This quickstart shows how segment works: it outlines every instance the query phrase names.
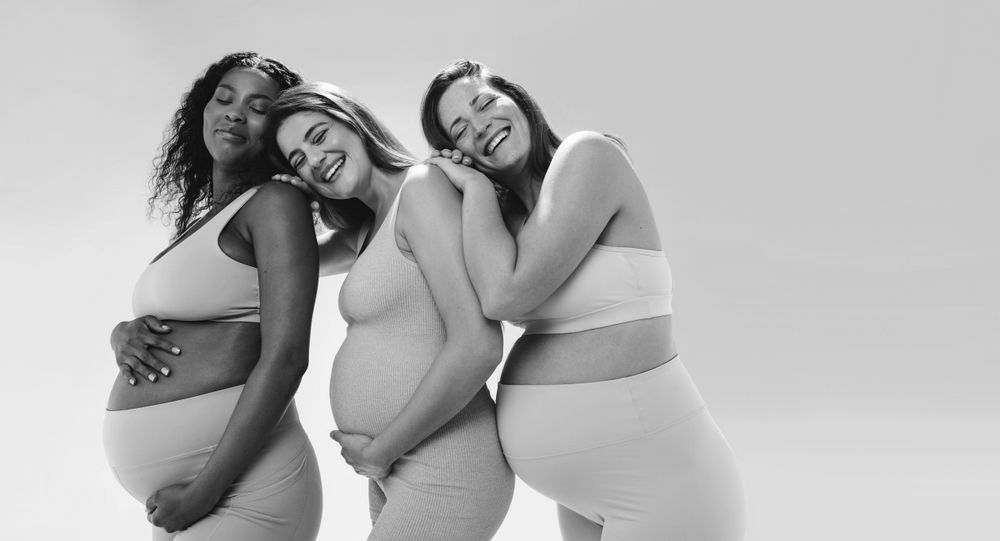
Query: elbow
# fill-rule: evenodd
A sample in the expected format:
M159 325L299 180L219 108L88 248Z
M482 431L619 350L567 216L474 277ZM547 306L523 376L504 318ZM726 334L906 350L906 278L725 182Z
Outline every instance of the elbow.
M304 375L308 368L309 360L308 352L304 351L293 351L279 357L280 362L274 363L274 371L280 380L297 383Z
M489 299L484 299L482 306L483 313L486 318L497 321L509 321L518 319L530 309L524 309L515 302L517 300L511 295L499 295Z
M484 321L484 325L479 331L466 334L467 337L459 347L465 352L464 357L475 360L475 364L488 371L484 379L490 375L501 362L503 351L503 336L498 324Z
M481 306L484 316L490 320L501 321L515 319L519 314L514 311L513 300L512 295L505 294L500 290L498 290L486 295L481 299Z

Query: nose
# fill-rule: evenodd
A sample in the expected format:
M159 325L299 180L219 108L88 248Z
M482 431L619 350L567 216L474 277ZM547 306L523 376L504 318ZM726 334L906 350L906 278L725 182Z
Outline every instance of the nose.
M235 123L245 123L246 119L246 116L243 110L237 107L232 107L225 112L225 118L229 121Z
M314 168L318 167L322 162L324 157L324 153L316 149L312 148L306 148L304 152L307 162L310 166Z
M474 134L477 139L483 136L488 130L491 124L492 123L488 120L476 118L473 118L470 124L474 132Z

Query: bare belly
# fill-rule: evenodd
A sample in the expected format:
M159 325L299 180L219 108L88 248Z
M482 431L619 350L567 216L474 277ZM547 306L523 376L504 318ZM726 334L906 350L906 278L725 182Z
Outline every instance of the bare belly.
M666 362L677 354L672 334L671 315L629 322L576 333L525 335L518 339L508 355L501 377L500 383L515 385L582 383L607 380L630 376L649 370Z
M144 379L137 374L137 382L133 387L119 374L112 388L107 406L107 410L123 410L164 403L207 393L245 383L256 364L260 354L260 334L259 325L255 323L196 322L166 321L172 331L164 337L181 348L182 354L176 356L157 350L149 350L171 368L169 377L159 375L155 383Z

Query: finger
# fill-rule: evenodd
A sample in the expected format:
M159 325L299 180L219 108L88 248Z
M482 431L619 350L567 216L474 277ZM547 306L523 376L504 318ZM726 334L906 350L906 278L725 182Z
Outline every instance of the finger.
M156 496L156 492L147 499L145 503L145 507L147 514L150 514L157 509L157 505L155 500Z
M133 372L130 366L125 363L121 363L119 366L122 377L131 385L136 385L136 377Z
M180 355L181 349L173 343L165 339L158 336L148 336L145 341L145 345L148 347L152 347L176 355Z
M132 369L135 372L145 379L151 382L156 382L158 378L157 374L145 364L140 355L148 355L147 351L143 350L141 352L135 351L130 357L125 359L125 361Z
M341 443L343 438L343 432L342 432L338 430L333 430L335 431L330 432L330 437L335 441L338 443Z
M153 373L160 373L167 377L170 373L170 368L156 357L148 348L139 348L134 350L133 355L136 358ZM144 377L148 379L148 375L144 373ZM178 347L176 351L180 351Z
M463 156L461 163L466 166L471 166L472 164L472 159L467 156L465 156L464 158Z
M437 149L431 149L431 152L430 157L439 157L441 154L441 152Z
M441 157L446 158L450 158L452 154L452 150L450 149L442 149L440 153Z
M169 376L171 371L168 365L159 360L155 355L146 350L140 358L140 360L152 370L165 376ZM179 349L177 349L178 353Z
M165 324L154 316L149 315L142 318L143 322L148 329L154 333L163 334L167 333L171 331L170 327Z

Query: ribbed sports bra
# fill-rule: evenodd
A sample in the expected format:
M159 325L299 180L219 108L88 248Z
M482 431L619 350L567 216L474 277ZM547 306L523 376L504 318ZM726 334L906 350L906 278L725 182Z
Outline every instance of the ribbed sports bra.
M133 294L132 303L134 316L153 315L162 320L246 322L260 323L259 287L257 268L237 261L224 253L218 245L218 237L231 219L253 195L259 189L255 186L239 196L198 229L183 237L148 265L137 281Z
M672 275L663 251L625 247L617 247L595 244L567 280L545 302L511 323L524 328L524 334L554 334L578 332L637 320L672 314Z

